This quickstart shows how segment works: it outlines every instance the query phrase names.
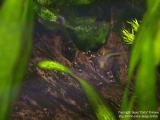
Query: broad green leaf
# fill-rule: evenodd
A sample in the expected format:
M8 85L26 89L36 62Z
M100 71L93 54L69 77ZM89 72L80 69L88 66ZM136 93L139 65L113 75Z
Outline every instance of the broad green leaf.
M158 11L160 10L160 6L158 6L156 5L156 10L157 11L153 12L148 11L145 16L144 18L144 22L142 28L142 29L139 34L140 34L138 38L137 37L137 41L141 41L143 40L143 44L141 44L141 50L142 54L141 55L141 59L137 76L136 91L136 93L138 97L140 110L156 110L156 75L155 77L156 71L156 61L155 52L154 43L156 40L157 31L159 31L158 25L159 26L160 15ZM142 96L143 93L146 93L145 96ZM151 6L154 7L155 7L155 6ZM145 100L147 99L148 101ZM150 8L149 10L151 10ZM148 90L149 88L149 92ZM142 38L143 36L143 39Z
M136 101L135 101L138 105L138 109L136 110L143 111L155 111L157 110L157 106L156 91L157 90L156 85L156 68L158 64L159 60L158 48L160 48L160 44L158 44L160 40L158 33L159 33L159 29L160 13L159 15L160 7L160 0L154 0L154 2L150 0L148 0L148 9L145 15L139 30L138 34L136 35L135 44L133 48L131 60L129 69L129 85L136 70L137 74L136 75L136 87L134 95L136 96ZM134 105L135 103L133 104L129 101L128 96L128 90L129 86L130 85L127 86L123 101L124 108L131 110L129 105ZM130 100L135 100L132 96ZM133 118L129 118L128 120L132 119Z
M159 29L156 34L156 38L154 43L155 49L155 55L156 65L159 65L160 63L160 52L159 54L160 46L160 29ZM160 20L157 27L160 28Z
M31 43L32 23L33 20L32 2L31 0L25 0L27 1L19 0L5 0L0 11L0 17L1 15L0 24L0 63L1 61L0 68L0 101L0 120L7 120L9 115L8 114L11 110L14 101L20 88L22 79L25 71L29 56L31 48Z

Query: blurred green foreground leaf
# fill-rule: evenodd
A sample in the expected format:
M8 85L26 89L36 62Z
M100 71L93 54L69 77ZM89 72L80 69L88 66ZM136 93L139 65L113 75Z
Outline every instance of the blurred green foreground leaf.
M0 62L0 120L5 120L9 119L9 113L11 110L14 101L21 85L21 83L24 73L26 69L27 62L30 54L31 46L31 40L33 27L32 22L33 24L33 21L32 0L5 0L0 10Z
M126 90L123 101L122 110L127 111L133 110L133 105L138 105L137 110L140 111L156 111L158 110L157 105L157 84L156 73L157 73L156 69L160 63L160 52L159 54L160 46L160 0L148 0L148 8L141 25L139 29L139 31L135 37L135 42L133 47L131 60L130 63L128 79L129 79L129 83L126 89ZM131 82L132 78L135 74L135 70L136 72L136 82L135 93L131 98L129 101L128 94L129 85ZM130 120L133 118L127 118L124 120ZM139 118L136 120L140 120L143 118ZM152 118L154 119L159 119L157 118ZM149 119L153 119L151 118L149 118Z

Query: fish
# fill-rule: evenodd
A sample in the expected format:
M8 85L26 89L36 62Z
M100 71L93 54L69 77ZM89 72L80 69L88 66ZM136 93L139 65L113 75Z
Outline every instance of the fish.
M98 61L98 63L100 67L101 69L102 67L102 69L106 67L109 60L110 59L114 57L118 57L125 53L126 52L115 52L113 53L108 53L108 54L104 56L100 56L97 61Z

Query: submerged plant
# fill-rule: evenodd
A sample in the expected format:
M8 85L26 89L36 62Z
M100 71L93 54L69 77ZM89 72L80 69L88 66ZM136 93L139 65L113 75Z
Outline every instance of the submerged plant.
M41 5L51 5L53 2L53 0L33 0L35 1Z
M131 21L126 22L131 26L131 30L127 30L126 28L123 28L121 32L122 32L122 37L125 43L128 44L133 44L135 37L136 32L137 32L140 25L139 24L138 20L136 19L135 19Z
M96 19L92 17L74 17L70 19L69 18L67 25L69 26L67 26L69 33L71 36L73 40L79 49L86 51L98 49L97 48L104 44L107 40L108 34L109 36L110 24L105 21L96 21Z
M122 110L133 110L133 106L137 103L138 108L136 109L139 111L157 111L157 96L156 98L157 89L156 68L158 64L158 61L160 61L160 55L158 51L157 51L160 47L160 29L159 31L160 25L160 13L159 15L160 7L160 0L148 0L148 9L145 15L140 28L136 36L135 43L133 47L132 55L130 63L128 79L129 79L129 83L126 89L123 101ZM132 77L134 76L135 71L135 69L137 73L136 76L136 87L134 95L129 100L128 95L129 97L128 93ZM158 116L154 117L153 119L158 120ZM127 118L127 120L131 120L133 118ZM138 120L140 120L143 118L138 118ZM150 116L149 117L149 119L152 119Z
M34 9L38 17L40 17L43 21L52 22L56 22L57 16L49 9L43 6L41 6L36 3L34 3Z
M1 19L0 20L0 120L8 120L9 118L9 112L11 112L14 103L17 95L19 91L24 74L25 73L29 57L31 50L31 42L33 27L33 5L32 0L4 0L0 10L0 15Z
M61 64L58 63L53 61L47 60L44 61L42 61L38 63L38 66L43 69L52 70L57 70L61 72L67 73L68 74L77 80L78 80L78 81L85 92L89 101L89 102L91 105L98 119L99 120L116 120L116 119L113 113L109 107L108 105L107 107L101 96L99 95L101 94L98 94L96 89L85 80L82 79L77 76L69 69Z
M62 17L64 16L57 12L62 10L56 10L56 8L49 8L48 6L42 5L49 2L45 1L47 0L37 0L39 1L35 2L35 10L38 16L41 20L41 23L45 25L46 27L51 28L63 28L63 29L65 32L64 33L68 34L71 39L72 37L72 39L78 48L84 51L96 50L107 41L107 39L109 32L110 26L107 22L103 20L101 21L97 21L95 17L88 16L80 17L77 15L76 10L71 12L74 12L69 16ZM71 5L78 4L89 4L95 1L93 0L80 0L76 1L72 1ZM66 22L60 22L58 21L60 17L64 19L63 20ZM65 1L57 1L58 3L56 5L59 3L64 2L65 4ZM54 5L54 3L56 1L52 1ZM68 5L70 1L67 1ZM63 24L58 24L60 23L65 23Z
M84 5L89 4L94 2L96 0L66 0L68 1L64 0L34 0L37 2L42 5L50 5L63 6L76 5Z
M48 9L44 7L41 7L39 10L38 14L42 19L47 21L56 22L57 16L52 12Z
M70 18L66 19L60 15L56 14L52 11L45 7L41 6L35 4L35 10L38 16L41 20L42 24L43 24L47 27L54 28L62 27L63 25L63 31L64 29L66 34L67 32L79 49L80 49L84 51L96 50L99 46L103 45L107 40L107 38L109 34L110 27L109 23L108 23L104 21L96 21L96 18L90 17L81 17L71 16ZM63 18L63 21L61 22L57 21L60 19L58 18ZM62 23L64 24L61 24Z

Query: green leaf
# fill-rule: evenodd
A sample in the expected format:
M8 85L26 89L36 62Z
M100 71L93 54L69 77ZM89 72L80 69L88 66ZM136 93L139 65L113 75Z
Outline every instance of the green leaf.
M57 70L61 72L64 72L70 75L74 78L79 81L79 82L86 94L90 104L91 104L92 107L95 112L96 116L97 116L98 120L116 120L115 117L113 113L109 107L108 105L107 107L104 101L100 95L95 88L91 85L85 80L82 79L78 77L66 67L61 64L54 61L46 60L39 62L38 65L40 68L50 70Z
M5 120L9 119L9 115L8 115L11 110L13 103L14 102L20 88L22 79L25 72L29 57L31 49L31 40L33 25L33 17L32 4L32 0L22 1L24 0L5 0L1 9L0 10L0 17L1 15L0 24L0 52L1 50L0 59L0 63L1 61L0 68L0 102L0 120Z
M138 107L139 108L135 110L144 111L156 111L157 109L157 100L156 96L157 90L157 86L156 81L157 83L156 74L156 68L159 62L160 54L159 56L158 49L160 48L160 44L158 44L160 40L159 33L160 21L160 17L159 13L160 9L160 0L155 0L155 2L152 1L150 4L150 0L148 0L149 6L148 4L148 9L145 15L139 30L138 31L135 38L135 43L133 47L131 60L129 68L129 73L128 77L129 81L128 86L127 86L123 101L123 105L125 105L121 107L124 108L131 110L130 105L134 106L135 103L137 103ZM132 104L128 98L128 91L131 81L132 77L135 75L135 71L137 72L136 77L136 87L134 95L136 96L136 100L134 104ZM131 98L131 102L133 99L135 100L132 96Z
M46 60L39 62L38 65L40 68L48 70L56 70L67 73L71 73L71 72L68 68L57 62L49 60Z

